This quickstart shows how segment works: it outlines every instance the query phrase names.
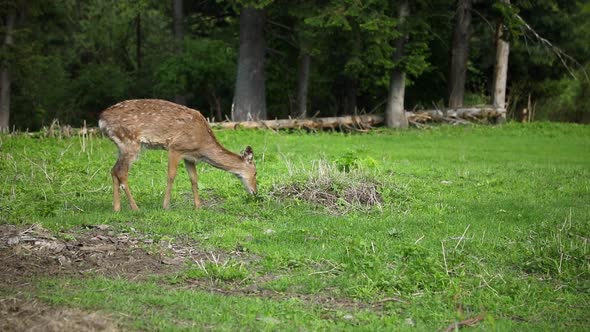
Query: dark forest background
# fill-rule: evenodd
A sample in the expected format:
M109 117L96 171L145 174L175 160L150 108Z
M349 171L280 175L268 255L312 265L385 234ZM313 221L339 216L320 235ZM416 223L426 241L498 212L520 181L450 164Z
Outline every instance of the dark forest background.
M101 110L122 100L137 98L160 98L178 102L199 110L206 116L217 121L232 117L232 106L238 88L262 98L264 105L252 104L259 109L265 108L261 118L282 118L302 116L332 116L355 113L384 113L392 69L403 67L406 74L405 105L406 110L446 107L449 102L449 78L453 51L461 47L468 49L462 105L490 104L495 61L497 21L503 22L510 49L507 91L508 119L519 119L523 108L533 108L536 120L590 122L590 86L586 71L590 71L590 2L570 0L514 0L508 5L506 1L462 0L409 1L409 13L402 26L399 16L400 1L382 0L322 0L206 1L98 0L12 1L0 0L0 13L2 28L0 106L10 111L10 128L35 130L56 120L76 126L84 122L94 125ZM460 46L453 38L460 10L467 4L470 17L467 42ZM405 39L402 57L396 57L396 40ZM241 48L251 46L248 59L238 58ZM243 84L256 75L255 83Z

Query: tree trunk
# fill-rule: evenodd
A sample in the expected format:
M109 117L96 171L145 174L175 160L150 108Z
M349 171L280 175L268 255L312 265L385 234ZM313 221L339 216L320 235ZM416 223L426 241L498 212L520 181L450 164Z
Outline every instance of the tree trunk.
M211 112L211 118L213 122L218 122L223 121L223 118L221 108L221 104L220 97L218 97L213 86L208 85L207 88L207 93Z
M173 23L174 45L174 50L177 55L182 53L183 49L184 28L183 27L183 0L173 0Z
M472 0L457 0L457 12L453 35L451 55L451 60L448 85L449 100L448 104L450 108L454 108L463 106L467 66L468 61L471 17Z
M310 70L311 60L311 56L307 51L302 51L299 59L298 74L297 90L296 103L296 108L294 112L293 116L297 118L307 118L307 97L309 81Z
M141 70L141 13L138 12L136 16L136 58L137 70Z
M174 44L174 49L177 56L182 54L183 50L184 33L183 22L183 0L173 0L173 22ZM186 105L186 96L183 94L177 94L174 99L177 104Z
M344 72L344 91L343 110L343 114L347 115L356 114L358 109L358 101L357 97L359 85L359 73L348 73ZM351 42L349 52L349 61L353 59L362 59L363 43L363 38L359 24L351 24L350 38Z
M11 81L10 65L5 59L0 65L0 132L4 131L8 132L10 129L9 125L10 111ZM13 44L13 37L12 35L16 17L16 13L10 11L5 18L5 26L4 24L5 33L3 47L5 51L9 46Z
M215 101L215 110L216 118L220 120L218 121L223 121L223 116L221 106L221 98L216 95L213 97L215 98L214 103Z
M247 7L242 10L240 17L240 43L237 76L234 97L231 112L232 121L261 120L266 119L265 67L264 69L266 45L264 37L265 14L263 10Z
M356 79L346 76L345 79L345 90L343 110L343 114L348 115L355 114L357 110L357 84Z
M404 108L405 82L405 72L399 65L391 71L390 85L385 113L386 123L386 127L399 128L404 128L408 127L408 120L407 120ZM395 51L393 57L394 62L398 63L403 57L403 49L406 42L407 36L404 34L395 41ZM399 13L398 17L400 26L404 22L409 15L409 8L408 1L404 0L399 5Z
M503 112L502 121L506 118L505 112L506 108L506 91L509 54L509 42L503 39L505 26L504 26L503 22L499 22L497 27L496 36L496 61L494 74L493 97L492 105ZM510 4L510 0L500 0L506 4Z

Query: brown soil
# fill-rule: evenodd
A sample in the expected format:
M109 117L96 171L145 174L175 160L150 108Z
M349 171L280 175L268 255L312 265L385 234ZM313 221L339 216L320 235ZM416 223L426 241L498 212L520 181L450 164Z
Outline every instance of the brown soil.
M37 331L42 332L83 331L102 331L107 332L120 330L115 321L108 315L97 312L89 312L68 308L55 308L41 302L15 297L0 299L0 331Z
M33 277L41 276L98 274L98 275L127 277L133 279L142 279L151 275L155 275L177 271L185 260L190 258L189 252L167 242L156 244L150 239L138 234L121 233L117 234L106 225L96 226L88 230L61 234L55 236L37 224L26 228L10 225L0 225L0 263L3 268L0 272L0 284L8 286L18 286Z
M26 226L0 225L0 331L114 331L120 328L108 315L67 308L50 306L36 299L25 298L34 288L35 278L46 276L58 276L83 277L87 275L100 275L110 277L121 277L137 281L156 275L174 274L186 267L186 262L225 264L231 260L247 264L260 258L256 256L238 251L228 252L206 250L191 240L160 241L156 243L148 237L137 232L118 233L107 225L99 225L64 233L54 234L38 225ZM348 299L333 297L328 294L311 295L294 292L277 292L266 289L262 286L276 277L272 275L260 275L248 280L226 282L208 279L186 280L180 285L164 287L176 287L209 291L227 295L259 297L280 300L296 298L304 302L322 307L328 313L338 311L353 311L364 308L380 309L381 304L373 305ZM2 293L11 294L7 299Z
M84 229L56 235L38 225L26 226L0 225L0 331L114 331L119 329L116 324L111 322L108 316L94 312L87 312L74 309L50 306L35 299L25 299L22 295L33 289L31 285L35 278L45 276L68 276L101 275L109 277L121 277L133 280L143 280L151 276L176 273L185 267L185 262L215 260L223 262L235 256L244 261L255 259L251 257L239 257L240 253L231 253L206 251L193 241L177 241L173 243L166 241L160 241L156 244L153 240L137 232L125 233L116 233L109 225L99 225ZM3 292L18 295L7 298L2 296Z

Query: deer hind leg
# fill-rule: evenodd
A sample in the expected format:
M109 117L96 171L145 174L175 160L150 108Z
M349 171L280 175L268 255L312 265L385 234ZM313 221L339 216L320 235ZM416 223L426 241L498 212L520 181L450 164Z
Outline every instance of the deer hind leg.
M185 166L189 175L190 181L191 179L192 188L194 199L194 204L195 208L199 208L201 205L198 193L198 178L196 169L196 165L193 161L185 160Z
M121 210L120 201L120 182L116 174L116 170L118 167L119 162L117 161L111 172L113 181L113 210L117 212Z
M181 154L177 152L171 150L169 151L168 166L168 173L167 186L163 204L163 209L168 209L170 204L171 192L174 180L176 176L178 164L181 158Z
M128 181L128 173L132 163L137 157L140 150L140 145L130 142L119 145L119 157L111 172L113 180L113 202L114 200L113 209L115 211L120 211L120 187L123 187L131 208L133 210L138 210L138 207L131 193Z

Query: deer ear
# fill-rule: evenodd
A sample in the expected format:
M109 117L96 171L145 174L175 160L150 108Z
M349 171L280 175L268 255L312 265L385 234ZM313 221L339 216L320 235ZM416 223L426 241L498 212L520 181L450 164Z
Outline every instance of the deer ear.
M252 163L253 159L253 151L251 147L249 146L247 146L245 150L241 153L241 158L245 161L249 163Z

